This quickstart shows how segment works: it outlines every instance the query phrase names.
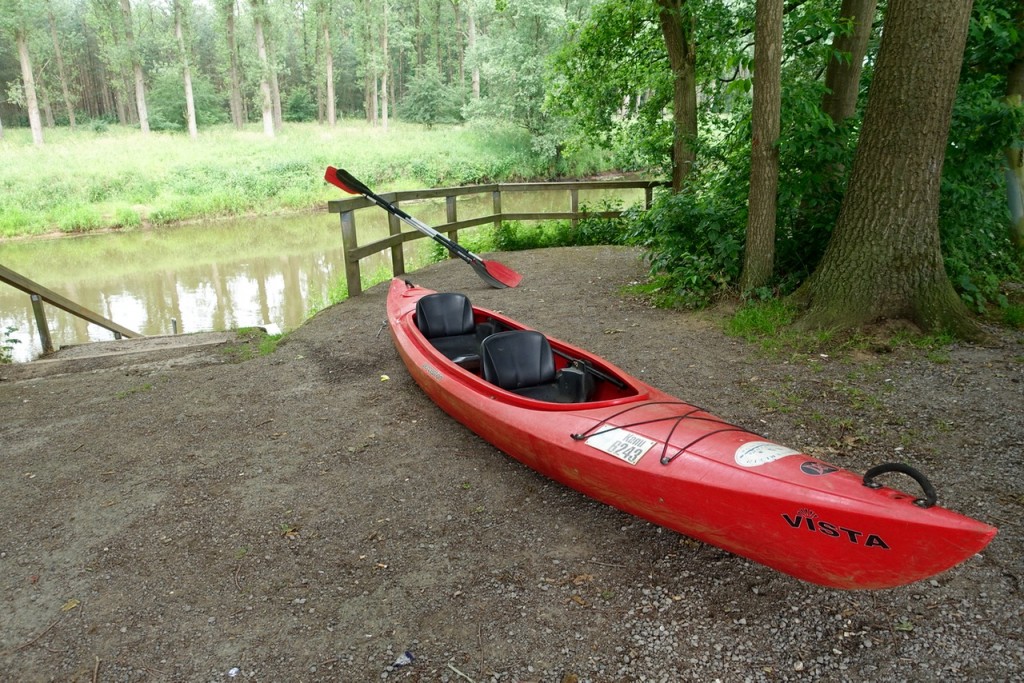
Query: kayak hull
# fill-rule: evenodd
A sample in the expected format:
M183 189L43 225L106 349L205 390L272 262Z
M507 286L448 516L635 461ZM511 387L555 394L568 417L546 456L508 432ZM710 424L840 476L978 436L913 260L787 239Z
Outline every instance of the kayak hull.
M488 442L537 472L623 511L755 561L802 580L839 589L881 589L907 584L943 572L981 551L997 533L994 527L937 506L923 507L909 494L890 488L868 488L860 476L764 438L635 379L607 361L561 341L549 338L555 353L583 360L625 386L606 385L590 402L562 404L529 399L496 386L447 359L420 333L415 321L415 302L430 291L396 279L391 286L387 303L389 327L395 346L414 380L440 408ZM530 329L499 313L476 308L474 314L510 329Z

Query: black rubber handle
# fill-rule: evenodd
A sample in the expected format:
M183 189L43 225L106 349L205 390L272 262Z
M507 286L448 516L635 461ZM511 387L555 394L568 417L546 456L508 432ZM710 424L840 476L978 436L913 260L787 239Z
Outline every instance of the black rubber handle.
M896 472L908 475L920 485L924 493L924 498L918 498L913 503L924 508L929 508L937 504L937 495L935 489L928 479L919 471L905 463L885 463L869 469L864 475L863 484L871 488L881 488L882 484L873 480L883 473Z

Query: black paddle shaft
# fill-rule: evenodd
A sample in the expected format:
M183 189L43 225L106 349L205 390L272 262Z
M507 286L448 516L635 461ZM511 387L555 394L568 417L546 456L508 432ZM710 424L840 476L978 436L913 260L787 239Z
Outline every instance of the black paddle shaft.
M376 203L380 208L392 213L428 234L433 239L457 255L466 262L472 265L480 262L479 258L460 245L421 223L398 207L378 195L344 169L335 169L335 174L337 181L355 194L362 194Z

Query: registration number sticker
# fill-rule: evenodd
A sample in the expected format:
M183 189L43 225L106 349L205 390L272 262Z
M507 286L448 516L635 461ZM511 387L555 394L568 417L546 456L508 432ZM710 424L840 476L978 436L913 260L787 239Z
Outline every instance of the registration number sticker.
M616 428L590 436L585 442L588 445L611 455L634 466L655 444L655 441L622 429Z

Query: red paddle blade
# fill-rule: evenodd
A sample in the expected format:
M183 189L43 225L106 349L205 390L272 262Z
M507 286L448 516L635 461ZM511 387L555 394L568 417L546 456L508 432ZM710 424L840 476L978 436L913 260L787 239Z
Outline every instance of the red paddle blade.
M487 276L485 278L489 284L498 288L506 287L513 288L520 284L522 280L522 276L517 272L499 262L480 259L482 268L478 268L476 263L473 264L478 273L482 275L485 271Z
M345 184L338 176L338 169L332 166L328 166L324 177L327 182L350 194L359 195L363 194L363 193Z

